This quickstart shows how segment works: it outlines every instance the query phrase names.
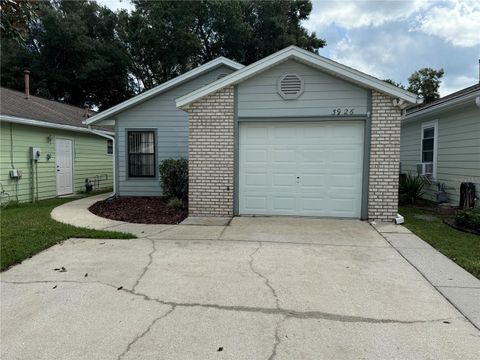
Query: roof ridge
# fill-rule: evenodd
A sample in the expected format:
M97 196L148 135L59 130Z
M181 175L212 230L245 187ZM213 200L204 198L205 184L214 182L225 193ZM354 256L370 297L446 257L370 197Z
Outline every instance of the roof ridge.
M79 110L83 110L83 108L75 105L64 102L57 100L49 99L42 96L34 95L30 94L28 98L34 98L46 101L53 102L60 105L69 107L74 108ZM20 94L24 96L24 92L14 89L3 86L1 86L0 89L1 90L5 89L6 90L14 92ZM25 98L25 100L29 100L27 99Z

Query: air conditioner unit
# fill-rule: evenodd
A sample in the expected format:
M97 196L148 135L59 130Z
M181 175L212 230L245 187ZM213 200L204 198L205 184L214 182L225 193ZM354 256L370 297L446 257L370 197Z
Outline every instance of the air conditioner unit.
M424 176L433 175L433 172L434 168L433 163L418 163L417 166L417 173L420 175Z

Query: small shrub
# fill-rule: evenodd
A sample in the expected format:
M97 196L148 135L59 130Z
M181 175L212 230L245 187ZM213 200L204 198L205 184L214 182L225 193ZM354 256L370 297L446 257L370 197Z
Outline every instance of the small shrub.
M178 210L184 209L184 202L180 199L176 197L174 197L170 199L167 204L167 207L171 209Z
M480 232L480 209L471 209L467 210L457 211L455 218L455 223L460 226L476 231L476 232Z
M188 159L168 159L163 161L162 161L159 167L160 179L164 195L169 198L175 198L175 197L184 201L188 198Z
M406 195L412 204L413 204L424 194L423 189L425 185L426 181L422 176L418 175L413 175L408 173L400 178L400 193Z

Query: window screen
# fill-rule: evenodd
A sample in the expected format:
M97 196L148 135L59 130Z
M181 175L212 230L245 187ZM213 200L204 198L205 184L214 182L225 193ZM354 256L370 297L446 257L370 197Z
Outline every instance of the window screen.
M113 155L113 141L111 140L107 140L107 154L111 155L112 153Z
M434 147L435 131L435 127L430 127L428 128L424 128L423 130L422 141L422 162L426 163L433 162L434 158Z
M156 173L155 154L155 135L154 131L128 131L128 169L129 177L155 177Z

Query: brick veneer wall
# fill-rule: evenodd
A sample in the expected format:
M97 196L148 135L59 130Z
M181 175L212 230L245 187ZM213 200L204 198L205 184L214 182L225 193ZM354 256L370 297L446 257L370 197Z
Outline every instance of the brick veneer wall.
M233 216L234 159L234 88L231 86L218 91L189 105L187 109L189 116L189 216Z
M398 193L399 175L401 111L398 107L394 107L392 103L393 99L389 96L373 91L372 96L371 127L371 138L368 203L368 219L378 221L391 221L395 218L398 211Z

